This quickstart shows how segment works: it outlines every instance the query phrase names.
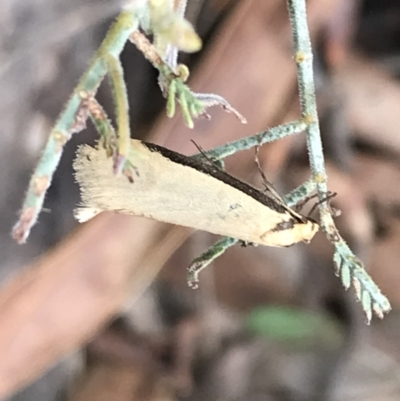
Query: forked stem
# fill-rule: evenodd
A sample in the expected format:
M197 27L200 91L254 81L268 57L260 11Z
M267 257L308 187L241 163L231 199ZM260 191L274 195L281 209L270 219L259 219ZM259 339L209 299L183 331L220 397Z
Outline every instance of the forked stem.
M80 80L67 104L51 132L43 153L31 178L19 219L12 231L13 238L20 244L25 242L32 227L35 223L42 208L45 195L51 183L52 177L60 161L64 145L71 137L75 133L79 132L85 128L88 115L87 110L84 106L84 98L89 93L96 93L97 89L107 72L107 64L103 56L108 54L118 58L131 33L138 28L138 22L135 11L127 11L120 13L107 35L86 72Z
M315 183L319 199L320 223L328 239L335 247L334 261L338 272L346 289L352 284L357 297L360 301L365 312L368 324L370 322L373 310L378 317L382 318L384 313L391 310L389 301L381 292L370 276L366 272L362 263L353 253L340 235L335 225L329 203L323 201L328 196L327 178L318 118L313 70L311 42L307 23L306 4L305 0L287 0L295 50L295 59L297 67L298 83L302 117L307 124L306 130L307 142L312 177Z

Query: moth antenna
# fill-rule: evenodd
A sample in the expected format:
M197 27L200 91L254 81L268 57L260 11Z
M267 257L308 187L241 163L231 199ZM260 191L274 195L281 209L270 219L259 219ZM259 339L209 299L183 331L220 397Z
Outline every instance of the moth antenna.
M331 199L337 195L337 193L335 192L328 192L327 196L321 200L315 203L312 207L308 214L308 217L312 216L311 215L315 210L317 206L325 202L327 202L328 203ZM339 210L333 209L329 206L331 208L332 214L336 217L340 215L341 213ZM314 194L306 200L306 202L313 198L317 196L317 194ZM302 206L304 206L305 203L304 202Z
M302 200L296 204L294 208L296 212L300 212L309 201L317 197L318 196L316 193L306 197ZM314 211L316 206L322 202L317 202L314 206L313 204Z
M223 168L223 163L222 161L218 161L211 159L199 145L192 139L191 140L191 141L197 149L199 152L208 162L219 170L225 172Z
M263 180L266 190L270 192L277 200L284 203L283 199L275 189L273 185L267 178L261 166L259 159L259 152L261 147L259 144L255 149L255 161L259 172Z
M196 143L192 138L191 141L199 152L200 153L207 159L209 160L208 156L206 155L204 151L201 147L201 146Z

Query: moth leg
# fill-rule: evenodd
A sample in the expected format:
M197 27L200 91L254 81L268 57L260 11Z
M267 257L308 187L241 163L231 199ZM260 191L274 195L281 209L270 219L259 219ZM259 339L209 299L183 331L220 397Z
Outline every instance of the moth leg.
M283 202L283 200L276 190L275 189L273 185L267 178L264 172L260 163L259 156L259 152L261 147L259 144L255 149L255 161L259 172L263 180L264 185L267 191L275 198L280 202Z
M293 190L288 194L284 197L283 202L289 207L295 208L296 211L300 211L304 206L307 203L312 199L318 197L318 193L311 193L315 190L316 186L315 182L310 178L310 179ZM317 206L324 202L329 201L332 197L336 196L336 193L328 192L327 196L323 199L316 202L310 210L309 215L311 215ZM336 216L340 215L340 211L338 211L332 208L332 214Z
M201 255L192 261L188 269L188 277L187 279L189 287L194 289L198 288L198 283L199 281L198 276L200 272L210 264L218 257L222 255L225 251L240 241L230 237L224 237L211 246L210 248Z
M287 206L292 208L308 199L312 193L316 188L316 182L311 178L293 190L288 194L284 196L283 201Z
M321 200L318 200L312 207L308 214L311 215L320 204L325 202L329 203L329 207L331 211L332 216L337 217L341 214L340 210L335 209L330 206L330 199L331 199L337 195L337 193L329 191L328 191L326 196ZM304 200L304 204L300 204L301 207L310 200L319 195L315 194L308 197L309 198Z
M225 164L223 160L215 159L210 158L204 150L193 140L191 140L191 141L197 149L199 152L204 158L206 160L212 165L213 165L218 169L222 171L225 171Z

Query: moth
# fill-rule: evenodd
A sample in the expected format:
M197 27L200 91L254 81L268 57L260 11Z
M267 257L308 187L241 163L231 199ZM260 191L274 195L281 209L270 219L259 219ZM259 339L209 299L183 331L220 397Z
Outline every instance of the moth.
M309 242L320 228L315 221L292 210L281 201L230 175L213 164L198 157L188 157L157 145L131 139L129 158L133 166L133 179L129 181L124 175L115 176L113 172L112 159L108 158L105 150L100 147L95 148L85 145L79 148L74 162L75 176L80 187L82 203L75 211L75 217L80 222L85 222L104 210L130 214L155 219L159 221L206 231L219 235L235 238L250 243L278 247L287 247L302 241Z

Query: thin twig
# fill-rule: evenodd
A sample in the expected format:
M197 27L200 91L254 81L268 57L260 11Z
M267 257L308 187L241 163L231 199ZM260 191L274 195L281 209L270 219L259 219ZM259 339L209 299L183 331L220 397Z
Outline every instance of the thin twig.
M139 26L135 11L122 11L109 31L106 39L101 45L87 71L82 77L63 111L51 132L43 154L32 176L18 221L14 227L12 233L13 238L20 244L25 242L41 210L46 192L50 185L54 173L60 161L64 144L71 138L72 134L79 132L85 128L85 122L87 118L87 111L82 105L82 95L86 96L89 91L95 93L102 80L107 72L107 66L102 55L109 54L118 57L130 35Z
M365 312L368 324L371 319L373 310L379 318L391 309L389 301L382 293L365 270L362 263L353 253L340 235L334 223L331 211L328 202L322 202L328 196L327 178L318 119L313 71L311 42L308 29L305 0L287 0L295 50L295 59L297 66L298 81L302 118L307 123L306 134L312 177L315 183L320 202L319 206L321 226L326 234L328 239L335 247L334 261L346 289L352 284Z
M263 144L273 142L284 137L303 132L307 126L307 124L301 121L294 121L277 126L261 132L255 135L248 137L246 137L211 150L204 152L207 156L213 159L220 160L234 154L239 151L250 149L256 146L259 146ZM200 157L199 155L195 157Z

